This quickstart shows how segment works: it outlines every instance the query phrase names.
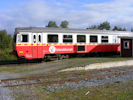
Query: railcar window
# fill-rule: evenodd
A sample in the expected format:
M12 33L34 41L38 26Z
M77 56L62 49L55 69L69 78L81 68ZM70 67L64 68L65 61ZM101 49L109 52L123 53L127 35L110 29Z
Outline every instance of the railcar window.
M113 43L116 43L116 36L113 36Z
M33 39L34 37L33 42L36 43L36 35L35 36L34 34Z
M77 35L77 42L86 42L86 38L85 35Z
M28 42L28 35L22 35L22 42Z
M98 41L97 36L92 36L91 34L90 39L90 43L95 43L93 42L97 43Z
M73 42L72 35L63 35L63 42L66 43L68 42L71 43Z
M58 35L48 35L48 43L58 43Z
M108 36L101 36L101 43L108 43Z
M41 35L39 35L39 42L41 42Z
M124 49L130 49L130 41L124 41Z

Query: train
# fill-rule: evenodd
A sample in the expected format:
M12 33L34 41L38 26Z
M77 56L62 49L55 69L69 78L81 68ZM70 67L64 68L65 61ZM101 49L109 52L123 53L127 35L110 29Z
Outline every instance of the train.
M39 27L17 27L19 28L15 28L15 37L14 41L13 50L12 54L18 57L18 59L26 59L26 60L30 59L47 60L45 59L55 58L60 60L64 58L68 58L71 56L80 54L84 54L86 55L92 53L98 53L100 54L114 52L120 52L120 38L119 40L118 36L127 36L132 35L132 32L124 31L117 31L102 29L104 30L92 29L80 29L60 28L51 28L45 27L47 28Z

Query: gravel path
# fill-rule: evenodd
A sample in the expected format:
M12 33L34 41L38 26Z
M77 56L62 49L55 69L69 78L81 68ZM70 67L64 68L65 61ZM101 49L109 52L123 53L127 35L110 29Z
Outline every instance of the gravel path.
M12 95L12 90L10 90L7 88L0 87L0 100L15 100ZM6 79L6 77L5 76L0 74L0 79Z

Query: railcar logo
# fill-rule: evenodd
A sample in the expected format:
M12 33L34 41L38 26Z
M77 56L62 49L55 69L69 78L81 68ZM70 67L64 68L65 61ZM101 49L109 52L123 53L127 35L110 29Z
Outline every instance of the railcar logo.
M55 51L55 47L54 46L50 46L49 51L50 53L54 53Z
M50 46L49 49L49 50L50 53L54 53L55 51L60 52L69 51L73 51L73 48L55 48L54 46Z

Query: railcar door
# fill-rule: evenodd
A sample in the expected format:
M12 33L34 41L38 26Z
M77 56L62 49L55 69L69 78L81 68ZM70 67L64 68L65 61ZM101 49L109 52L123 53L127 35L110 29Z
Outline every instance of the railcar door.
M37 59L37 51L38 53L37 46L37 42L38 44L37 39L37 33L33 33L33 39L32 37L33 43L33 47L32 45L33 49L31 50L33 50L32 55L33 53L33 59Z
M43 54L43 43L42 34L40 33L39 32L37 36L38 40L38 44L37 47L38 45L38 50L37 55L38 53L38 58L42 58Z

